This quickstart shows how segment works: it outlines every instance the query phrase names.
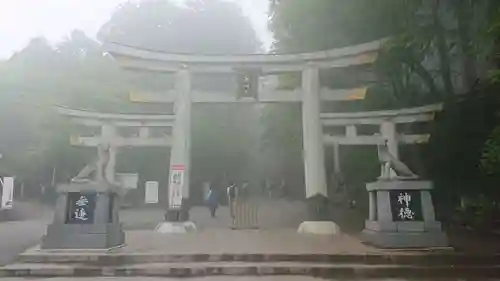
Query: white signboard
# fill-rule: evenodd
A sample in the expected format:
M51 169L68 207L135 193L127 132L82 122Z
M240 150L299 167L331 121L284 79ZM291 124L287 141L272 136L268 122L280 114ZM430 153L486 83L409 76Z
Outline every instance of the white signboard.
M117 173L116 175L117 179L121 184L122 187L126 189L137 189L138 183L138 174L134 173Z
M159 202L158 193L158 187L159 185L157 181L147 181L145 184L145 203L148 204L154 204Z
M170 173L169 188L169 208L180 208L182 203L182 188L184 181L184 175L185 169L184 165L172 165Z
M0 209L11 209L13 204L14 188L14 178L12 177L4 177L1 181L2 189L2 193Z

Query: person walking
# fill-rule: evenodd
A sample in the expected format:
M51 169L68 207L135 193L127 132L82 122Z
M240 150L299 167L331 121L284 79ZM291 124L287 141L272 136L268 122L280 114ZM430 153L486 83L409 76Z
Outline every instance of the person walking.
M216 216L216 211L219 205L218 198L216 191L211 187L210 188L207 198L207 204L209 208L211 216L211 217L215 218Z
M229 209L230 211L230 215L234 224L235 216L234 211L236 202L237 194L237 188L235 184L233 183L231 183L227 188L226 193L227 191L227 196Z

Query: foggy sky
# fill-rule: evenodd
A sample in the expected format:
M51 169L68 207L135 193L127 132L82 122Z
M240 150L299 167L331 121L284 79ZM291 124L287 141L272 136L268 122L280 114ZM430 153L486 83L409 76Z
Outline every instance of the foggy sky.
M127 0L4 0L0 9L0 59L8 58L13 53L23 48L32 37L43 36L51 42L58 42L73 29L81 29L89 36L94 37L99 29L110 17L116 6ZM245 15L249 16L259 37L264 43L267 48L270 44L272 39L267 29L267 20L268 0L225 0L237 2L242 8Z

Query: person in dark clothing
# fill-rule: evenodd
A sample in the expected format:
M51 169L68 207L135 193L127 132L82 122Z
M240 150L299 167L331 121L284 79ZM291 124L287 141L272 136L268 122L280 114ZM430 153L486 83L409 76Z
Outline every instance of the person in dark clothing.
M207 197L207 203L210 210L211 217L215 217L216 215L216 211L219 205L218 198L216 191L211 187L209 191L209 193Z

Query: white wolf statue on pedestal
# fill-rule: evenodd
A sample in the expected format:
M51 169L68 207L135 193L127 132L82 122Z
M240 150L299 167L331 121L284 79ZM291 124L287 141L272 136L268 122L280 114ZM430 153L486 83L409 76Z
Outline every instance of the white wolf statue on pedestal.
M110 149L114 149L108 143L98 145L98 158L85 166L75 178L68 184L60 184L57 188L58 196L53 223L48 226L47 233L43 238L41 248L46 249L103 249L107 250L124 244L125 236L119 218L119 201L123 194L121 186L113 182L114 162L111 156Z
M110 145L106 143L103 143L98 146L98 157L89 164L84 167L78 174L78 175L70 181L74 183L79 183L86 182L90 181L93 173L94 173L93 181L100 181L104 180L110 182L106 177L106 172L105 172L107 168L110 163Z
M442 224L436 220L431 193L433 186L432 181L422 180L401 161L389 152L386 139L382 144L378 145L378 154L381 165L381 175L378 180L367 184L366 188L369 194L369 218L365 223L365 228L361 234L362 240L377 247L390 249L395 248L421 248L444 247L448 245L447 235L442 231Z
M419 178L419 176L409 169L408 166L399 160L390 153L387 144L387 140L385 140L384 144L380 144L377 146L378 150L378 154L379 160L381 164L381 174L378 180L389 180L393 179L404 180L415 180ZM391 169L395 172L396 176L391 173Z

